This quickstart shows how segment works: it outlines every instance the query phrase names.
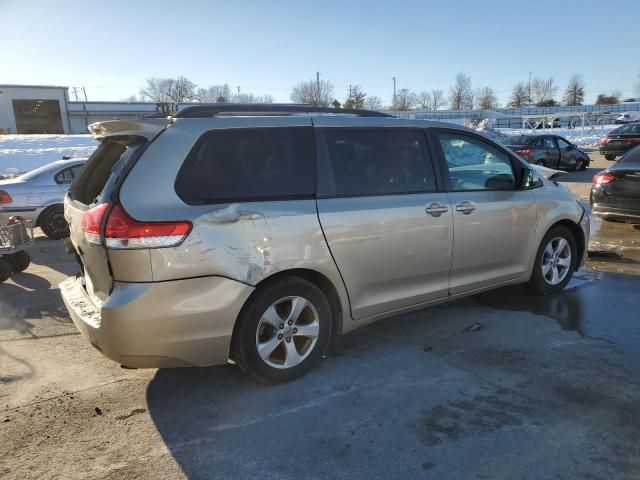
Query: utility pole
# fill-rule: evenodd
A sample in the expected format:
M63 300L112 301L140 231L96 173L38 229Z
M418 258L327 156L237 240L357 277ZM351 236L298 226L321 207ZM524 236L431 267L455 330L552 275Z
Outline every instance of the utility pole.
M531 105L531 81L532 71L530 71L529 74L528 94L528 98L527 101L528 105Z
M320 93L320 72L317 71L316 74L317 94L317 105L315 106L320 106L321 102Z
M349 99L353 100L352 99L352 85L349 85ZM354 104L354 108L356 107Z
M76 87L72 87L73 92L75 100L76 101L78 101L77 89Z
M240 103L240 87L238 84L237 89L237 102Z
M82 89L84 96L85 102L89 101L87 99L87 97L86 90L84 86L83 85Z
M393 83L393 101L392 110L396 110L396 76L392 77Z

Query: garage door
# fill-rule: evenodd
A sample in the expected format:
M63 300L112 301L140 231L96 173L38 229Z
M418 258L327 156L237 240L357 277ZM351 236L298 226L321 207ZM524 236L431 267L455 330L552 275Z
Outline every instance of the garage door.
M63 128L60 107L58 100L13 100L13 105L16 123L17 133L22 134L63 134Z

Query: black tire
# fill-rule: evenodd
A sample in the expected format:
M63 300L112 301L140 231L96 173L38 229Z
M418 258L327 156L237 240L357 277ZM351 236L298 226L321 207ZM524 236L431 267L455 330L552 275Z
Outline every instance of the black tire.
M558 225L551 228L546 234L541 242L537 252L531 277L528 286L531 291L543 295L547 295L559 292L569 283L575 269L577 260L577 246L575 238L572 232L568 228ZM542 269L545 256L545 250L549 243L556 238L564 238L568 243L571 255L568 270L562 281L554 285L549 282L545 277Z
M13 272L21 272L27 269L30 264L30 257L26 251L20 251L13 254L8 255L5 257L10 264Z
M606 160L610 161L614 161L616 157L615 155L607 154L604 155L604 156Z
M581 166L580 171L583 171L587 169L590 163L590 160L588 159L583 159Z
M322 356L330 341L332 330L332 310L326 297L316 285L303 278L292 276L277 282L260 287L254 292L241 311L232 341L232 358L238 366L258 380L267 383L278 383L287 382L300 377L309 371ZM290 297L300 297L307 300L316 311L306 307L300 317L307 313L316 314L319 325L317 339L314 345L309 345L303 360L294 366L284 368L287 346L282 338L284 330L274 329L266 332L267 337L280 339L278 345L273 351L271 359L281 354L283 363L280 368L269 365L258 352L258 337L265 334L263 327L272 328L268 325L261 325L261 321L270 307ZM291 337L288 343L298 350L296 339L307 343L306 337ZM287 314L286 310L280 318L285 318Z
M55 206L48 207L40 216L38 223L45 235L49 238L58 240L69 236L69 227L64 217L63 205L53 205Z
M8 279L12 273L12 269L10 263L4 258L0 258L0 283L1 283Z
M584 159L580 158L578 158L577 160L576 158L576 163L574 167L574 171L580 171L585 169L584 162L585 162Z
M545 167L546 165L545 166L545 161L543 160L539 160L534 164Z

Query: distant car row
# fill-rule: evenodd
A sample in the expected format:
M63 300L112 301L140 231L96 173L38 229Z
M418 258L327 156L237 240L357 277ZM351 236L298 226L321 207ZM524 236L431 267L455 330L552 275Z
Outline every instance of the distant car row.
M508 137L503 140L503 144L532 164L544 166L550 168L575 171L576 170L583 170L588 167L590 163L590 159L588 154L564 138L556 135L517 135Z

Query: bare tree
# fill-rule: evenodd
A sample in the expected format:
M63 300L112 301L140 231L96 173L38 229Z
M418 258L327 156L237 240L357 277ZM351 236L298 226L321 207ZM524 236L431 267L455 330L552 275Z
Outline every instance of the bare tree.
M153 102L167 102L171 101L170 93L171 79L153 77L146 80L146 86L140 90L140 97L144 100L149 100Z
M509 102L508 106L513 107L523 107L529 104L530 102L528 91L528 86L523 82L519 82L514 85L512 90L510 102Z
M433 102L431 93L430 93L426 91L422 91L417 95L416 100L419 107L423 109L430 110Z
M449 96L449 105L452 110L470 109L473 108L473 94L471 78L470 76L461 72L457 74L454 85L450 87Z
M228 84L219 84L217 85L211 85L207 88L202 88L198 89L196 97L200 102L207 103L226 103L230 102L232 97L231 90Z
M553 77L546 79L534 78L532 83L533 95L533 101L538 106L547 106L554 105L555 103L554 97L557 91L558 87L556 86Z
M366 96L368 97L364 100L364 104L365 108L372 110L378 110L382 109L383 106L382 101L379 96Z
M432 99L431 108L433 110L437 110L446 106L447 102L443 91L438 89L431 90L431 101Z
M195 84L183 76L176 78L157 78L153 77L146 80L148 85L140 90L140 97L144 100L150 100L154 102L172 102L177 103L194 100L195 96Z
M475 102L479 109L490 110L497 108L498 104L497 97L494 90L490 87L486 86L478 89L475 93Z
M137 102L138 100L137 96L135 95L130 95L122 99L123 102Z
M416 95L407 88L404 88L397 91L396 96L396 102L395 109L399 111L406 111L411 109L417 102Z
M367 95L362 89L360 85L357 84L350 87L349 95L345 101L342 105L343 108L363 108L364 106L365 99Z
M582 105L584 101L585 93L585 83L581 74L574 74L570 79L565 92L563 99L564 103L568 106L575 106Z
M608 94L599 94L596 100L596 104L615 104L620 103L621 96L621 92L619 90L615 90Z
M300 82L294 86L290 94L291 101L295 103L301 103L316 106L321 106L325 107L331 105L334 99L333 94L333 84L327 80L322 80L318 82L315 80L311 80Z

